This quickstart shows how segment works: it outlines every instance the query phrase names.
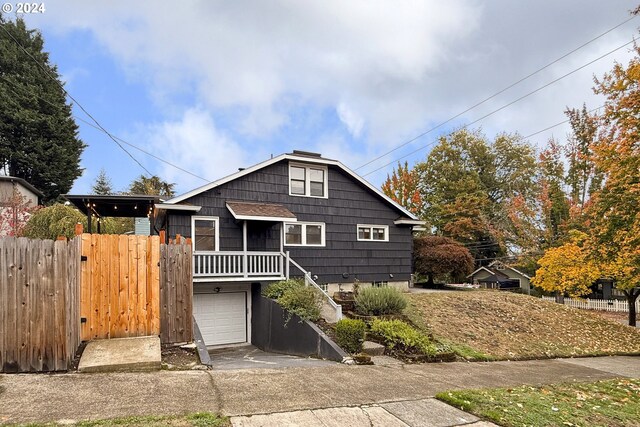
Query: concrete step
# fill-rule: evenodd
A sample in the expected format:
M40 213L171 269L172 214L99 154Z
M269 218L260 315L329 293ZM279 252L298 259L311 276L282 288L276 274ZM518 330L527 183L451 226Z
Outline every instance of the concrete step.
M362 352L371 356L376 356L383 355L386 348L382 345L374 342L368 341L364 341L363 345L363 349Z
M92 372L111 372L118 371L122 372L159 370L161 367L161 348L159 336L148 336L146 337L140 337L109 339L90 341L84 350L79 362L78 371L87 373Z

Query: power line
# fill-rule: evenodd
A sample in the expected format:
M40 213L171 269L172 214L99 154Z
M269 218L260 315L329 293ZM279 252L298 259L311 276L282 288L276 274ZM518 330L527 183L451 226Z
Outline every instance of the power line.
M44 67L38 60L34 58L4 26L0 26L3 30L24 53L32 59L41 70L43 72L57 84L65 94L68 97L94 122L97 127L98 127L133 160L150 176L154 175L143 165L106 130L72 95L65 89L63 84Z
M464 125L460 129L464 129L510 106L542 90L575 73L632 43L636 41L634 39L626 43L575 69L528 93L498 108L471 122ZM401 160L427 148L439 141L436 139L413 151L367 173L362 175L363 177L367 176ZM455 132L450 132L445 135L451 135Z
M189 171L181 167L159 157L129 142L128 142L117 136L113 135L113 137L123 143L157 160L177 169L190 175L206 182L212 181ZM99 127L94 125L88 121L74 115L74 118L100 131L102 131Z
M428 134L457 118L501 94L542 71L583 48L621 26L634 19L636 15L633 16L586 42L581 45L531 73L488 97L478 102L470 107L439 124L377 157L355 169L356 171L380 159Z
M116 139L125 144L157 160L192 176L207 182L212 181L191 172L181 167L158 156L143 149L138 146L127 141L117 136L111 135ZM84 119L78 116L73 115L74 118L99 131L103 132L99 127ZM58 107L57 106L45 98L37 94L34 95L41 100L54 107ZM6 86L6 88L13 92L15 95L20 96L13 87ZM4 76L0 75L0 79L1 78L8 83L12 83Z

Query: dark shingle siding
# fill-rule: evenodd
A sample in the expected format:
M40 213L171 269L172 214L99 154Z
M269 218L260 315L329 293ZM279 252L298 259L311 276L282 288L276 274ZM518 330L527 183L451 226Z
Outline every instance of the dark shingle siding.
M290 196L288 182L288 161L282 161L188 199L186 203L202 206L199 216L216 216L220 218L220 251L242 250L242 223L234 220L224 203L229 200L275 203L282 204L297 216L299 222L322 222L326 224L326 247L303 247L283 246L290 252L290 256L303 267L319 277L318 281L322 283L352 282L356 278L362 281L408 280L411 272L412 233L410 227L398 227L392 223L402 214L338 168L329 166L328 180L328 199ZM357 224L389 225L389 242L357 242ZM170 233L191 236L190 219L176 221L172 215ZM266 250L279 250L280 226L276 224L268 235ZM343 273L349 273L347 280L342 277ZM252 246L266 247L262 243Z

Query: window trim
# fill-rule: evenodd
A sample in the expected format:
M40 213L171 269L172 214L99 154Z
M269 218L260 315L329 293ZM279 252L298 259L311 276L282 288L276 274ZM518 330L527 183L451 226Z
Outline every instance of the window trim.
M306 197L324 199L328 199L328 167L325 165L308 164L292 162L289 162L288 171L288 177L289 195L296 197ZM291 178L291 167L305 168L305 194L296 194L292 193ZM323 196L315 196L311 195L311 176L310 169L322 170L324 174L324 181Z
M368 242L389 242L389 225L363 224L357 224L356 229L356 235L357 241ZM370 234L372 237L369 239L361 239L359 236L359 232L360 228L370 228L371 230L374 228L383 228L385 231L385 239L380 240L373 239L373 234L372 230Z
M211 253L220 251L219 240L220 239L219 232L219 217L215 216L191 216L191 233L193 249L194 254L197 253ZM215 226L215 241L214 243L215 247L214 251L196 251L195 221L202 220L214 221Z
M282 239L284 246L299 247L326 247L326 224L322 222L285 222L282 228L283 232ZM286 229L288 225L298 225L302 226L302 235L301 233L302 240L302 244L292 244L286 242ZM306 229L307 225L316 226L321 226L321 244L306 244Z

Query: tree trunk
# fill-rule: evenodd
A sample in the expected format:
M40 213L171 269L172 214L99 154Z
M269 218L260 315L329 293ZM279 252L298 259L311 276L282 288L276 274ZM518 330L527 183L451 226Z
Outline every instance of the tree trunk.
M627 299L629 312L628 322L629 326L636 327L636 301L640 295L640 288L636 289L631 289L628 291L623 291Z
M564 293L559 291L556 291L555 298L555 302L559 304L564 304Z
M434 283L433 274L428 274L427 286L429 287L433 287L434 285Z

